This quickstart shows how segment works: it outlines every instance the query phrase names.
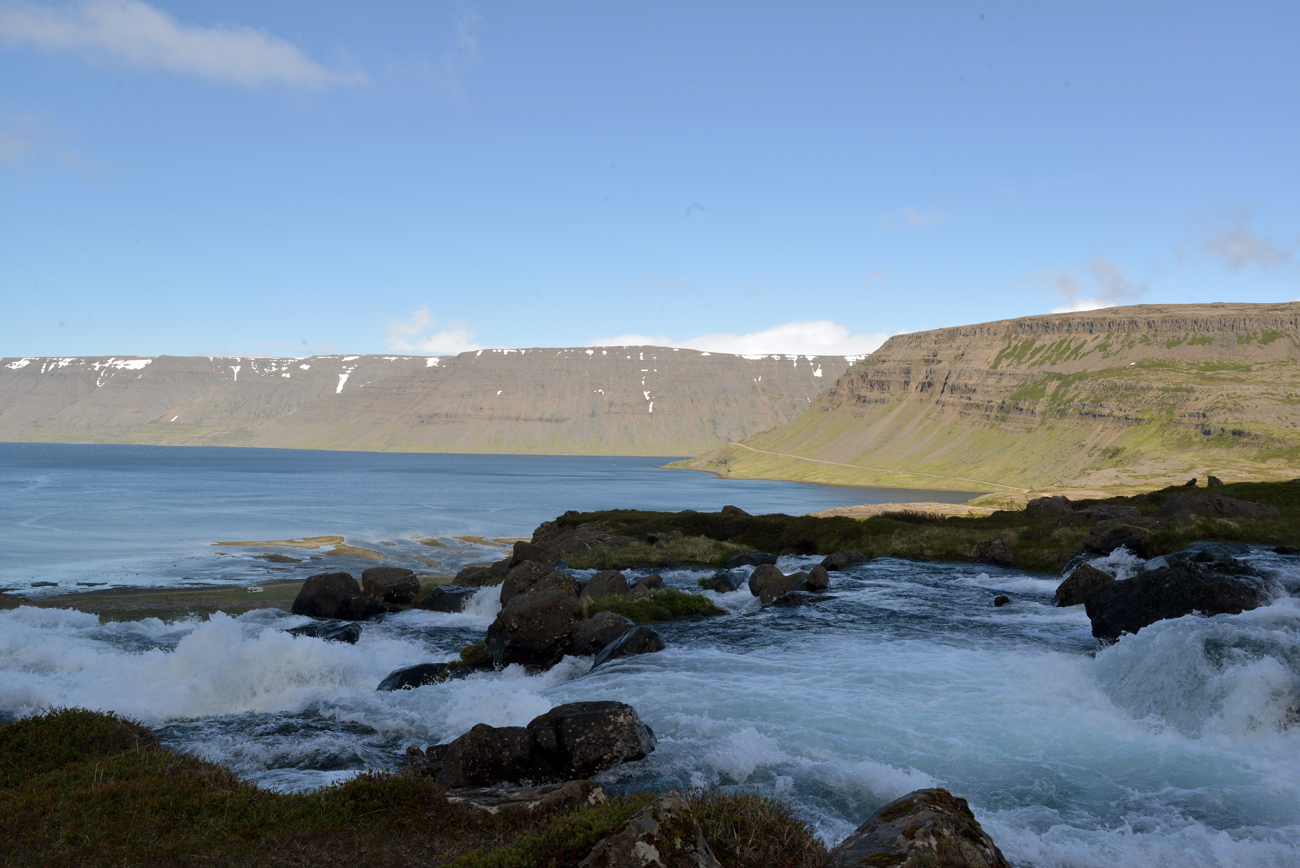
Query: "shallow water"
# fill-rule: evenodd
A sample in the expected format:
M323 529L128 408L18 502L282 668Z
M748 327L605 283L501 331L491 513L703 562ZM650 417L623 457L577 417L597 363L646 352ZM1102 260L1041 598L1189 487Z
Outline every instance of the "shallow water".
M548 673L529 676L518 667L409 691L382 694L373 688L390 670L409 664L453 658L462 645L480 639L498 607L495 588L481 591L472 612L452 615L411 611L366 626L356 647L290 636L281 630L307 620L271 610L194 621L106 624L76 611L25 608L0 614L0 695L5 715L22 715L53 704L107 708L146 720L172 746L223 763L264 786L287 790L317 787L370 767L400 766L405 745L447 741L479 722L517 726L562 701L612 699L632 703L660 738L651 757L599 776L611 790L717 785L789 798L828 842L837 842L882 803L917 787L942 785L965 797L1008 856L1023 866L1300 865L1300 766L1292 717L1300 686L1300 606L1291 596L1243 615L1163 621L1102 650L1093 639L1083 609L1051 607L1052 578L991 568L880 559L834 575L830 593L806 606L760 608L746 590L712 597L730 612L726 617L661 625L668 650L590 669L589 659L568 658ZM1261 551L1251 557L1264 571L1296 578L1295 562ZM665 572L666 584L689 590L705 570ZM812 564L812 559L783 558L785 571ZM991 606L1000 592L1014 597L1010 606Z

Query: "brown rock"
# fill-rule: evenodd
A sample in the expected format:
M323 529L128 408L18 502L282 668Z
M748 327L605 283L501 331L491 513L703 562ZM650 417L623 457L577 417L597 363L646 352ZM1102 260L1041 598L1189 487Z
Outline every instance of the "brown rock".
M348 612L350 600L362 594L362 588L348 572L316 574L307 579L292 605L293 614L322 618L349 618Z
M1057 588L1054 600L1056 606L1065 607L1084 604L1097 591L1115 581L1114 577L1087 563L1077 566Z
M609 596L625 596L630 593L631 587L623 573L615 570L607 570L596 573L588 582L582 591L581 598L586 599L594 599Z
M564 704L538 716L527 725L539 751L544 754L555 774L562 778L578 778L587 777L625 762L643 759L656 748L656 740L652 731L641 720L633 707L624 703L609 701L590 701Z
M385 604L406 605L412 603L419 594L420 586L419 580L414 572L408 569L395 567L376 567L365 570L362 575L362 588L366 594L379 597Z
M811 569L808 574L808 577L804 584L804 589L810 591L823 591L829 589L829 574L827 568L818 564Z
M449 785L453 787L470 787L490 785L508 781L516 782L535 777L535 766L533 759L533 736L525 727L493 727L486 724L478 724L469 731L451 742L444 762Z
M759 597L763 604L769 604L786 593L800 587L808 576L803 573L796 573L788 576L783 573L774 565L764 564L755 568L749 579L748 586L752 595Z
M747 517L751 515L742 509L732 505L727 505L722 508L721 513L722 515L731 516L743 516Z
M554 590L564 590L574 593L574 579L567 574L541 563L528 561L511 568L507 574L501 588L501 600L503 607L508 605L513 598L529 591Z
M1041 497L1030 500L1026 506L1026 512L1029 516L1037 518L1062 518L1073 513L1073 509L1067 497L1057 495Z
M493 666L499 668L515 663L531 666L552 666L571 650L572 636L580 616L580 605L572 589L532 590L512 598L497 616L487 633L487 652Z
M831 852L826 863L827 868L848 868L852 866L897 866L901 868L1008 868L1006 859L972 814L965 799L954 797L946 788L916 790L882 807Z
M636 627L630 619L612 612L603 611L581 621L574 631L572 653L585 656L596 654L625 633Z

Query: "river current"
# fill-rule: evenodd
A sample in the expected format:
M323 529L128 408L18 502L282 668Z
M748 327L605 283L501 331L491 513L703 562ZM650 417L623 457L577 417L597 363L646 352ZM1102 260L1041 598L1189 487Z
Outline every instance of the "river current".
M64 704L109 709L144 720L171 746L224 764L260 785L285 791L318 787L370 767L399 767L406 745L445 742L479 722L515 726L562 702L607 698L631 703L658 734L659 747L650 757L599 776L610 791L711 786L758 792L789 800L826 841L838 842L879 805L917 787L943 786L964 797L1008 857L1020 866L1300 866L1300 753L1297 749L1300 639L1300 564L1259 548L1248 558L1277 582L1274 604L1235 616L1162 621L1103 649L1092 637L1082 607L1054 608L1050 601L1059 577L983 566L878 559L832 575L831 591L807 606L762 608L747 591L712 596L728 616L656 626L668 645L664 652L616 661L591 672L589 659L569 658L547 673L531 675L516 667L410 691L377 693L374 686L395 667L452 658L461 646L480 640L499 607L495 588L480 590L470 611L452 615L411 611L366 624L355 647L290 636L282 630L306 621L273 609L173 621L108 622L74 609L21 608L0 613L0 717L9 718ZM287 524L259 521L260 539L338 532L355 544L381 539L416 552L400 533L440 534L436 515L382 522L363 509L355 526L339 511L311 524L312 493ZM166 564L221 561L228 574L254 580L265 563L234 554L221 558L166 537L133 558L100 557L100 575L119 583L133 578L101 571L139 566L138 581L163 582ZM672 485L721 482L697 475L647 471L670 482L656 508L714 508L718 499L760 512L740 496L669 503ZM634 472L609 464L626 505L639 505ZM467 523L442 533L524 535L531 529ZM669 586L693 590L705 569L661 572ZM0 485L17 492L24 469L0 463ZM7 548L19 544L9 500L1 513ZM566 503L533 521L604 504L596 499ZM490 546L465 545L439 557L474 560ZM1138 562L1122 551L1104 565L1113 571L1132 570ZM779 565L786 572L811 566L817 559L786 556ZM845 491L791 485L808 497ZM81 555L68 555L79 576L92 574ZM476 508L490 507L492 486L488 483ZM187 495L202 503L205 488L196 482ZM11 567L0 583L27 581ZM122 530L148 542L149 527ZM596 490L602 470L586 464ZM995 609L998 593L1014 602Z

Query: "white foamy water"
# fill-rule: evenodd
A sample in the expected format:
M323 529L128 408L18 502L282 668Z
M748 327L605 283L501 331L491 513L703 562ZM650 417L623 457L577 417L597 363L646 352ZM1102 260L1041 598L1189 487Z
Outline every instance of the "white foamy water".
M0 713L15 717L57 704L109 709L144 719L171 745L227 765L267 787L302 790L338 780L364 768L401 765L404 747L447 741L479 722L517 726L562 701L612 699L631 703L660 738L650 758L602 774L611 790L715 785L788 798L827 842L837 842L882 803L918 787L941 785L966 798L1010 859L1025 866L1300 866L1300 759L1295 730L1300 699L1300 606L1291 596L1243 615L1163 621L1102 650L1092 638L1084 610L1051 607L1055 579L988 567L878 560L832 576L832 591L818 602L795 608L758 608L746 590L714 596L729 616L660 626L667 650L590 669L589 659L569 658L547 673L530 675L518 667L394 694L373 689L391 669L453 657L462 645L481 638L498 605L490 588L462 615L409 612L366 625L356 647L288 635L281 630L305 620L269 610L202 620L105 624L80 612L26 608L0 613ZM1288 559L1257 552L1255 563L1293 587L1300 573ZM691 589L703 571L665 572L668 585ZM994 609L991 598L1004 592L1014 602ZM807 567L809 559L789 558L781 568Z

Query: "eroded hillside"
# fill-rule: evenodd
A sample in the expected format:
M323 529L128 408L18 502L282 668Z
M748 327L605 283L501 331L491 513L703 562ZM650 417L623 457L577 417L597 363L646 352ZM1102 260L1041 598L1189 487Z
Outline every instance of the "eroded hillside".
M0 359L0 441L131 443L400 451L677 455L697 453L792 419L850 365L846 357L742 356L650 347L607 347L477 351L449 357L323 356L301 359L174 357Z
M797 419L682 464L727 475L779 478L846 484L891 485L1000 491L1047 489L1101 490L1178 483L1192 476L1289 478L1300 474L1300 303L1281 304L1147 305L1017 319L897 336L854 365Z

